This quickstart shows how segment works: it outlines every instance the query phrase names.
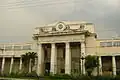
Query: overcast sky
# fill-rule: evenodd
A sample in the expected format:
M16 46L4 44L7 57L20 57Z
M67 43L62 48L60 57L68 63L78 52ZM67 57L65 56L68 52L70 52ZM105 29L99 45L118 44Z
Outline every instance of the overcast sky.
M73 21L75 20L91 22L95 24L95 28L99 38L110 38L114 36L119 36L120 34L120 0L0 0L0 43L5 42L25 42L30 41L32 40L32 36L33 30L35 27L39 27L40 25L52 23L56 21L63 21L61 20Z

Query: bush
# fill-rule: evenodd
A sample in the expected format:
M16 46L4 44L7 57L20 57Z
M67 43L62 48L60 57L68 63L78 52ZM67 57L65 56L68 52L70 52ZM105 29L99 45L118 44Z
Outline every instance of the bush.
M26 77L38 77L37 73L33 71L34 72L28 73L24 76Z
M120 80L120 75L117 75L114 80Z
M94 77L94 80L114 80L114 77L110 76L98 76Z
M76 76L78 77L75 77L71 80L93 80L88 76Z
M38 78L37 74L35 73L37 72L30 72L32 73L24 72L15 72L17 73L13 72L10 74L0 74L1 77L5 77L18 78L26 78L24 77L29 78Z
M27 72L23 72L19 73L20 78L21 77L25 77L36 78L38 77L36 72L32 71L34 72L29 73Z
M54 75L47 76L44 78L55 79L71 79L71 76L66 74L56 74Z

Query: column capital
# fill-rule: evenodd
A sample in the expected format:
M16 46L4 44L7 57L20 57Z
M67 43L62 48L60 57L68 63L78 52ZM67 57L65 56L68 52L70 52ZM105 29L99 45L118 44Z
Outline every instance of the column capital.
M85 40L81 40L80 43L85 43Z
M71 43L67 41L67 42L64 43Z
M66 49L69 49L70 47L70 42L66 42L65 45Z
M116 57L116 55L112 55L112 57Z
M81 45L84 44L85 46L85 41L79 43L81 43Z
M51 43L51 45L55 45L57 43Z
M51 43L51 47L55 47L56 43Z
M37 43L37 45L42 45L44 43Z
M85 41L80 41L80 43L85 43Z

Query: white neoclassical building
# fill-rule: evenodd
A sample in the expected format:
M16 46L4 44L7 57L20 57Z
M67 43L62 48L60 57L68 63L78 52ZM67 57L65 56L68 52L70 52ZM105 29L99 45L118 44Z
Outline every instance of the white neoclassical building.
M44 74L46 68L47 69L48 67L48 71L49 71L54 74L59 73L71 74L72 73L77 73L81 71L82 71L83 74L85 74L85 69L84 64L85 60L81 61L81 56L84 57L89 54L95 54L94 49L95 48L91 49L88 47L95 47L96 35L94 30L94 26L92 23L80 22L69 22L61 21L63 22L58 22L53 24L42 27L39 27L35 29L34 39L38 41L36 41L38 44L38 73L40 74ZM92 41L92 45L91 43Z
M120 48L120 39L97 39L97 35L94 28L95 27L93 23L83 22L77 21L73 22L75 21L68 22L70 21L60 21L62 22L58 22L51 24L47 25L38 27L36 28L35 29L33 36L33 42L25 43L14 44L12 43L4 44L0 44L0 69L1 73L6 73L17 72L23 70L24 67L22 63L23 63L22 58L21 60L21 55L26 53L27 52L37 52L38 57L35 64L34 69L37 73L39 75L44 75L45 73L60 74L69 74L80 73L84 74L86 73L84 63L85 63L85 59L82 60L81 57L84 57L88 55L94 55L99 56L99 74L114 75L119 74L120 70ZM25 68L29 71L31 69L29 68ZM96 70L92 73L96 73L98 71Z

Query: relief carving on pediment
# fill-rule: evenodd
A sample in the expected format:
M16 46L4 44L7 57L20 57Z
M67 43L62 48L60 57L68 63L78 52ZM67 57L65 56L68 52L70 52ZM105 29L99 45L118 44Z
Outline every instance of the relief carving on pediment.
M56 33L54 34L58 33L56 34L61 33L66 33L79 32L84 30L85 26L84 24L79 24L81 25L77 24L79 25L77 28L73 26L75 25L72 26L68 24L62 23L64 22L61 22L57 23L57 24L52 26L44 27L39 28L40 32L40 33L45 34L52 34Z
M64 31L66 29L66 25L62 22L60 22L57 24L56 25L55 29L56 27L56 31Z
M65 24L66 23L60 22L58 23L54 26L52 28L50 32L50 33L54 33L65 32L70 30L70 26Z
M84 30L85 26L84 24L80 24L80 28L78 29L83 30Z

